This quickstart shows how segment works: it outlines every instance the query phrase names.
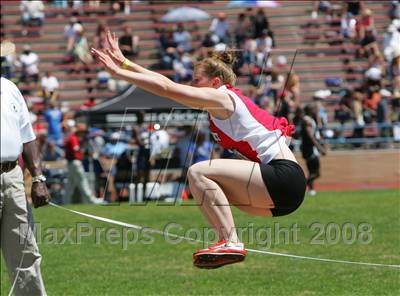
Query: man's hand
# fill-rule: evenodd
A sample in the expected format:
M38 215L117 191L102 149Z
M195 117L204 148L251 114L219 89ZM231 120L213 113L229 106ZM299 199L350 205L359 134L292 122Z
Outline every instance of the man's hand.
M31 192L31 196L34 207L35 208L36 208L47 205L48 204L50 200L50 196L48 192L46 184L43 182L37 182L32 184Z

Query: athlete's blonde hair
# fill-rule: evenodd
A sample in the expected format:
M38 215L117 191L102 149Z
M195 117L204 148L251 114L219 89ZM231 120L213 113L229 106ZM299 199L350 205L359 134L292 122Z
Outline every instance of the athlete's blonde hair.
M204 59L196 64L196 67L201 67L205 75L210 78L219 77L223 84L229 84L233 86L236 82L236 76L232 68L232 66L236 59L235 55L233 51L226 50L222 52L213 52L210 57Z

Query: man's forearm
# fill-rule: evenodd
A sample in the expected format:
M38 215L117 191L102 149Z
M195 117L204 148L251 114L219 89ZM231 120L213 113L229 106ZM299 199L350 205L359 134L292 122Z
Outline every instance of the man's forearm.
M23 150L22 154L25 164L29 171L32 176L37 176L42 174L41 161L40 154L36 140L23 144Z

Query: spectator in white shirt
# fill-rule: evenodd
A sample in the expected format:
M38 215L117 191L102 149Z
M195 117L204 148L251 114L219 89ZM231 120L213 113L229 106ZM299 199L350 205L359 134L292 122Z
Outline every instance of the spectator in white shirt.
M67 41L67 52L68 52L72 51L76 37L79 32L83 31L83 27L76 17L71 17L70 20L69 24L67 24L64 28L64 37Z
M51 101L55 100L58 94L59 83L57 78L48 71L46 71L44 76L42 77L41 82L43 97L46 101Z
M218 14L218 18L214 18L209 29L210 32L217 37L218 37L219 41L224 43L227 44L229 43L229 26L230 26L225 13L222 12Z
M44 5L42 1L38 1L34 0L36 1L22 1L21 0L20 9L22 16L22 22L23 28L22 35L27 35L27 31L26 27L29 26L42 26L45 15L44 12Z
M32 52L31 48L29 45L25 45L23 49L23 53L21 54L19 59L17 62L17 66L21 67L22 72L21 75L21 79L20 77L21 82L28 82L28 83L32 80L37 83L39 79L39 68L38 70L39 59L38 55L36 53Z
M191 34L187 31L184 28L184 27L182 23L179 23L177 27L177 29L173 34L173 40L177 45L177 46L182 48L185 52L189 52L192 50L191 39Z

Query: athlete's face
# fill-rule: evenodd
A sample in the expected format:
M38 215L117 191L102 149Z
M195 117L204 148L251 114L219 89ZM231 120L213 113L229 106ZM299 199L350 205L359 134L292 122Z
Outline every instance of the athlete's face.
M205 87L218 88L220 85L220 79L216 77L214 78L209 78L204 72L201 67L196 67L194 71L193 79L191 83L191 86L198 87Z

